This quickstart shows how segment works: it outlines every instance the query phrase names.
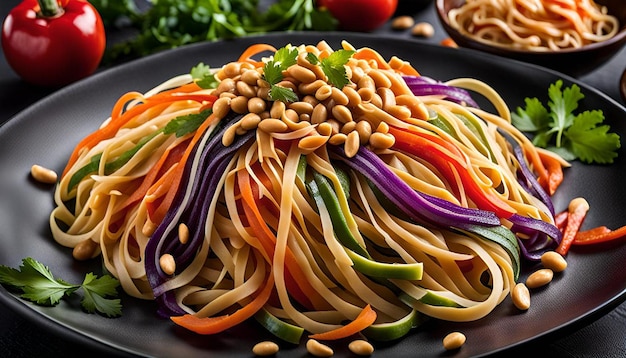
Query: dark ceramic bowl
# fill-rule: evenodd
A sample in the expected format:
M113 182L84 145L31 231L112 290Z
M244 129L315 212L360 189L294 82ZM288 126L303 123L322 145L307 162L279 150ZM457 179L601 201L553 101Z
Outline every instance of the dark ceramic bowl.
M599 4L607 6L609 13L617 17L621 27L619 32L612 38L602 42L590 44L577 49L566 49L555 51L540 52L513 48L492 46L472 39L465 36L451 26L447 15L450 10L459 7L464 4L466 0L436 0L436 11L442 26L448 34L459 46L478 50L501 56L535 64L553 69L574 76L580 76L586 74L605 63L621 50L626 43L626 6L624 0L595 0Z

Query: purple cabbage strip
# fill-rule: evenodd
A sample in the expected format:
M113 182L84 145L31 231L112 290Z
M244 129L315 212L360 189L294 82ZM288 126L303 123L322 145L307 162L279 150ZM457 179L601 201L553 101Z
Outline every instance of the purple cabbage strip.
M511 229L514 233L521 233L530 237L526 239L518 239L523 257L528 260L535 261L539 259L541 255L546 251L555 249L559 244L562 238L562 232L554 225L541 220L522 216L516 213L507 219L514 224Z
M346 157L344 149L340 146L328 146L329 150L354 170L360 173L370 180L395 206L412 219L421 222L446 226L459 227L465 225L500 226L500 220L494 213L478 209L467 208L453 204L445 200L415 191L390 170L382 160L373 152L361 146L357 154L351 158Z
M516 233L521 233L530 237L527 239L519 239L522 255L525 259L533 261L538 260L543 252L556 248L561 240L562 234L556 226L537 219L529 218L515 214L508 219L513 223L511 230ZM539 183L528 166L524 155L522 146L506 132L499 130L499 132L507 141L512 146L513 152L519 164L519 168L517 172L519 182L529 193L537 198L546 205L553 217L555 212L553 203L550 196Z
M425 76L403 76L404 81L411 90L415 96L438 95L443 95L447 99L456 103L462 104L464 103L471 107L479 108L478 104L474 101L469 92L463 89L445 84Z
M348 167L364 176L404 214L414 221L427 225L432 225L447 229L466 231L495 242L502 246L509 254L513 263L515 277L519 274L519 244L514 234L503 226L495 213L479 209L466 208L436 197L431 196L414 190L390 170L386 165L376 154L362 146L354 157L350 158L346 157L344 149L340 146L327 146L328 150L337 158L347 164Z
M555 213L554 206L550 196L540 184L528 166L524 155L522 146L506 132L499 130L498 132L502 135L513 148L513 152L519 164L518 177L520 184L526 188L529 193L537 198L545 204L553 216Z
M176 302L173 291L164 292L156 289L167 281L170 277L162 272L159 265L159 259L163 253L169 253L173 255L179 269L184 269L192 262L204 239L204 230L191 230L189 241L185 244L181 244L178 239L177 230L166 231L178 211L183 211L179 220L194 228L203 228L206 220L208 206L216 190L222 174L236 151L251 140L256 132L251 131L242 136L237 136L234 143L227 147L223 146L221 142L223 134L230 124L241 117L230 115L224 119L224 125L216 131L204 134L211 137L203 148L195 148L196 157L198 149L202 151L196 173L191 173L192 160L188 161L185 168L184 177L189 177L193 174L192 197L186 207L180 207L186 192L183 187L179 188L172 206L168 211L162 223L158 226L146 247L145 256L146 275L150 284L154 291L155 298L159 306L158 313L163 316L181 315L185 313Z

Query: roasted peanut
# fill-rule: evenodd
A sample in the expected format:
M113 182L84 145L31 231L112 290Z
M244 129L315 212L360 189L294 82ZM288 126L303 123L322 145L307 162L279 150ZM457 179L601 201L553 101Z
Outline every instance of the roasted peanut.
M272 118L268 118L263 120L259 123L258 128L268 133L280 133L285 132L288 128L287 124L280 120L281 119Z
M351 352L357 355L364 356L368 356L373 354L374 350L374 348L371 343L368 342L364 340L355 340L351 342L350 342L348 347Z
M93 257L99 244L90 239L85 239L77 244L73 249L72 256L77 260L82 261L87 260Z
M344 105L335 105L332 109L331 111L333 118L337 120L342 123L346 123L351 122L353 121L352 112Z
M58 177L56 172L52 170L36 164L31 167L31 176L39 182L48 184L52 184L56 183Z
M337 134L333 134L329 139L328 143L329 143L333 145L340 145L345 143L347 139L347 135L342 133L335 133Z
M561 272L565 270L567 266L567 262L563 256L558 253L554 251L549 251L544 253L541 257L541 263L545 268L550 269L554 272Z
M414 26L415 22L413 17L406 15L401 15L403 16L394 17L396 18L392 19L391 25L392 29L397 30L405 30L410 28Z
M268 356L276 354L279 350L279 346L275 343L270 341L264 341L256 344L255 345L252 350L253 354L257 356Z
M232 100L230 98L226 97L222 97L217 99L214 103L212 108L213 112L213 113L216 117L221 118L225 117L231 109L230 104Z
M346 154L346 156L350 158L355 156L357 153L359 149L360 145L360 139L358 133L359 132L353 131L347 135L346 141L344 145L344 149Z
M241 114L246 113L248 109L248 98L244 96L237 96L230 101L230 106L232 110L236 113Z
M527 286L523 283L516 284L511 292L511 298L513 303L518 309L523 310L528 310L530 306L530 293Z
M241 118L241 128L245 130L251 130L257 128L259 123L261 122L261 118L258 114L254 113L248 113L248 114Z
M183 223L180 223L178 227L178 231L179 241L180 243L185 244L188 242L189 238L189 229L187 225Z
M422 22L415 24L415 25L412 30L412 35L422 37L429 38L433 36L435 32L433 25L427 22Z
M465 343L466 339L465 335L460 332L452 332L445 336L443 340L443 345L444 349L449 350L453 350L458 349Z
M257 92L256 88L250 85L243 81L236 81L236 85L235 86L236 90L239 95L244 96L248 98L251 98L256 96Z
M159 264L161 268L165 274L170 275L174 274L176 269L176 264L174 259L172 255L170 254L165 254L161 256L159 260Z
M306 344L307 351L311 354L317 357L331 357L334 353L332 349L328 346L321 343L316 340L312 339L309 339Z
M251 97L247 103L247 106L248 112L258 114L263 112L266 110L267 104L265 100L259 97Z
M526 280L526 286L529 288L537 288L545 285L551 282L553 277L553 270L545 268L544 269L540 269L532 273Z

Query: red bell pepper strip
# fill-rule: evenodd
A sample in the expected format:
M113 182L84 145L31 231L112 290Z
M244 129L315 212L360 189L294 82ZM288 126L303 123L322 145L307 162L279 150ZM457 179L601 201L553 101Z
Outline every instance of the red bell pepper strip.
M565 210L555 215L554 219L555 223L555 225L562 233L567 224L569 212Z
M547 171L547 176L540 176L538 180L544 189L548 192L550 196L554 195L557 189L563 181L564 177L563 169L561 163L553 157L548 154L544 153L543 151L539 151L538 154Z
M24 0L11 11L4 22L2 30L2 47L7 61L16 73L26 81L34 84L46 86L59 86L68 84L92 74L100 64L106 46L105 30L102 20L96 9L86 0Z
M434 135L394 127L390 127L389 132L396 140L393 148L406 152L424 159L433 165L447 178L449 183L454 184L457 174L461 182L465 191L469 198L481 209L493 212L498 216L502 218L507 218L515 213L515 209L493 193L483 190L480 186L471 176L467 168L467 164L464 159L462 152L452 144ZM455 195L459 192L457 187Z
M576 236L580 229L589 209L589 205L585 199L581 198L572 199L568 207L568 214L567 223L564 230L562 239L555 251L563 256L565 256L569 250Z
M584 231L579 232L574 239L572 245L588 245L602 243L610 241L622 239L626 238L626 226L623 226L617 229L613 230L610 229L605 226L602 226Z

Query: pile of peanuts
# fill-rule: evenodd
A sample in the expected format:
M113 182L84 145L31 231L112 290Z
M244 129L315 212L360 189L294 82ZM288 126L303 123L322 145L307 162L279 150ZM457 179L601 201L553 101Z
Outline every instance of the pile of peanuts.
M263 68L244 62L230 62L215 73L220 85L212 92L219 97L212 107L216 116L223 117L230 111L244 115L241 119L230 127L223 136L222 143L226 146L230 145L236 136L255 129L271 134L288 132L299 140L299 149L308 154L327 144L343 145L348 158L354 156L362 145L368 145L373 149L384 150L394 145L396 139L388 133L388 121L416 118L426 119L428 115L426 107L407 91L393 92L401 79L393 69L379 69L374 61L351 59L345 66L349 84L341 88L331 85L320 66L310 63L306 57L309 51L319 54L320 50L313 46L300 47L296 63L283 72L283 80L276 85L292 89L298 96L299 100L295 102L272 101L269 94L270 84L263 79ZM395 59L395 66L403 65L400 59Z
M306 346L307 352L311 355L317 357L330 357L334 355L333 348L314 339L307 339ZM354 354L358 356L371 356L375 350L372 344L365 340L357 339L350 342L348 348ZM279 352L279 345L270 341L263 341L258 343L253 347L252 351L255 356L272 356Z
M563 256L554 251L546 251L541 257L541 263L544 267L538 269L529 275L525 282L521 282L515 285L511 291L511 298L514 306L523 311L528 310L531 304L531 300L530 289L534 289L545 286L552 281L555 272L563 272L567 267L567 262Z

